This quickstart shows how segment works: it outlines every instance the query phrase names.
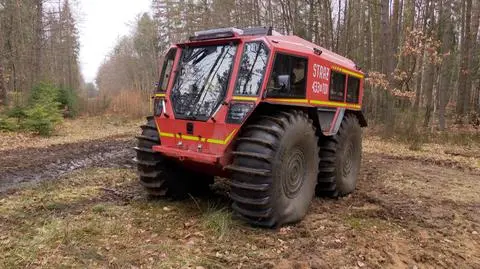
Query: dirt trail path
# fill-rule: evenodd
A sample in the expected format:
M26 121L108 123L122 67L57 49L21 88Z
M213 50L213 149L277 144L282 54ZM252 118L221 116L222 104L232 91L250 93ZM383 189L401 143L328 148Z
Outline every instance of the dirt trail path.
M377 147L367 147L364 155L358 190L352 195L338 200L314 199L309 215L301 223L275 231L254 229L236 222L223 227L223 223L230 218L229 203L225 196L201 198L177 203L150 201L136 183L135 167L131 164L134 141L130 135L117 135L112 137L61 145L52 145L42 148L0 151L0 221L6 224L4 232L0 226L0 251L9 265L22 265L47 263L61 265L69 257L68 264L76 266L161 267L182 268L186 265L203 265L207 268L474 268L480 268L480 171L472 166L479 160L468 157L451 162L444 156L438 159L434 157L410 156L406 153L400 156ZM47 248L37 249L42 257L30 256L26 261L11 253L13 240L21 235L15 251L28 253L39 246L30 244L30 236L39 239L46 220L57 228L50 230L49 238L63 238L63 231L67 228L74 238L46 241ZM66 184L54 182L46 191L22 183L56 178L73 181ZM199 211L199 205L210 205L212 200L219 204L221 211ZM91 170L92 167L106 167L106 170ZM45 201L39 206L33 201ZM97 223L110 223L100 227ZM22 234L15 234L16 227Z
M0 194L16 188L25 183L34 183L42 180L54 178L76 170L91 167L132 167L134 139L130 136L126 135L116 135L105 138L79 142L68 144L61 144L51 145L42 148L38 147L5 150L0 152Z

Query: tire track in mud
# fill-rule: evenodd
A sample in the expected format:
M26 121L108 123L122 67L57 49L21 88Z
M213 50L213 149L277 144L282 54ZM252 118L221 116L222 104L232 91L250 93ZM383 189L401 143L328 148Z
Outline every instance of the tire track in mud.
M133 167L132 159L134 155L133 147L134 143L133 137L127 136L114 136L112 137L73 143L54 145L42 148L27 148L12 150L0 151L0 195L14 190L26 183L35 183L54 178L81 169L93 167L125 167L129 168Z

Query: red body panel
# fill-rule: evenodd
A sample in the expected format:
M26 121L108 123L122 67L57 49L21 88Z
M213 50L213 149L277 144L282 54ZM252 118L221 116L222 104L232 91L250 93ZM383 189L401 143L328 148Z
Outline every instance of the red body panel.
M236 36L232 38L212 40L179 44L173 70L177 70L180 59L182 48L186 46L209 45L233 42L238 42L238 46L231 76L228 86L228 91L225 98L225 104L229 104L233 102L254 102L256 106L261 102L318 107L337 107L355 110L361 110L363 87L363 79L360 80L360 98L358 103L350 104L343 102L335 102L329 101L328 92L328 87L330 79L330 70L334 69L351 76L363 78L363 73L358 70L352 61L295 36ZM175 119L174 113L171 104L170 96L174 82L175 71L172 72L166 93L157 94L155 98L165 100L165 113L156 118L161 140L161 145L152 147L156 151L161 152L165 155L184 162L188 162L198 169L211 174L222 175L223 167L231 162L231 152L232 143L240 130L242 124L226 124L226 117L230 106L223 104L207 122ZM306 85L306 99L263 98L265 90L273 64L276 52L281 52L308 58L308 65ZM270 50L269 58L261 90L258 96L233 96L238 71L240 66L244 43L249 41L263 41ZM187 123L193 124L193 133L187 134ZM314 53L314 49L321 50L321 55Z

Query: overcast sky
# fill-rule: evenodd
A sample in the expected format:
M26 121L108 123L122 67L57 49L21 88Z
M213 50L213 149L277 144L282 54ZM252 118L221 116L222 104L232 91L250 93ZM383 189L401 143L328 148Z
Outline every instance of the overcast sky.
M86 82L91 82L95 79L98 68L115 45L117 40L121 37L130 33L132 23L135 19L137 15L150 10L151 0L77 0L80 22L79 26L81 47L80 56L81 66L83 75Z

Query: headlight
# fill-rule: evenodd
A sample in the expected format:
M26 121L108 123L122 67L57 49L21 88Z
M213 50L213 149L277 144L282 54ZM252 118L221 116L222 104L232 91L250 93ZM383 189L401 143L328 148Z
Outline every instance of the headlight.
M241 124L248 115L250 114L254 107L254 103L232 103L231 105L228 113L226 122L232 124Z
M155 99L154 102L154 116L158 116L157 117L162 115L164 109L163 102L164 104L164 100L162 99Z

